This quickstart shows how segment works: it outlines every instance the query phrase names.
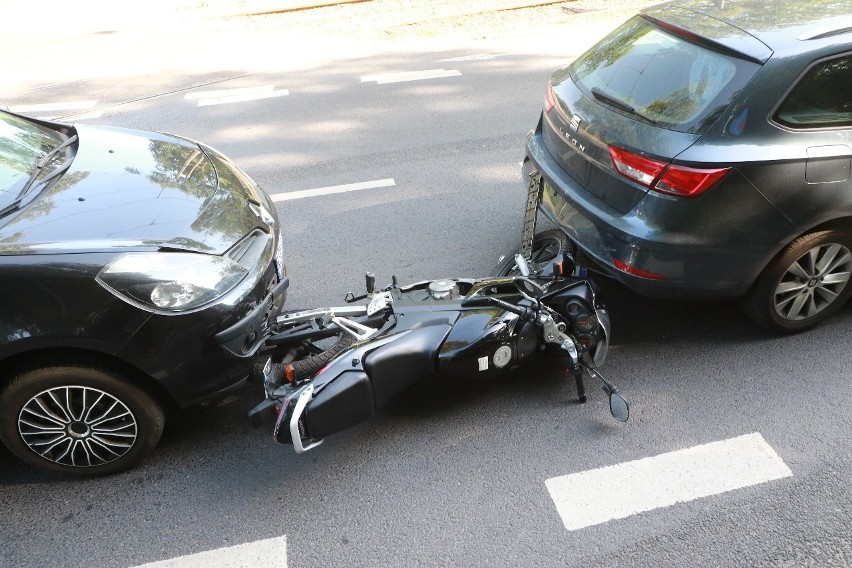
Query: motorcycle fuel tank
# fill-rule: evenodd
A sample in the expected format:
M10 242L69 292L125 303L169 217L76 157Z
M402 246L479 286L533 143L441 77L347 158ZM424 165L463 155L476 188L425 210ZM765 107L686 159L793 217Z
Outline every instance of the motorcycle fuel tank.
M459 378L480 378L487 379L501 374L534 349L535 339L531 350L527 342L516 341L513 332L518 319L516 315L497 308L483 308L462 313L439 351L438 369L440 373Z

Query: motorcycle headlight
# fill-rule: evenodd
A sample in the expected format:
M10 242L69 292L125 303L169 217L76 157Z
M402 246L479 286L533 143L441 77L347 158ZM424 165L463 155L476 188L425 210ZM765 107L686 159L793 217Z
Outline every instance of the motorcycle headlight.
M152 252L148 253L129 253L119 256L104 267L96 277L98 283L116 296L142 309L158 313L177 314L199 309L223 296L238 285L248 275L248 270L230 259L223 257L192 253L172 253Z

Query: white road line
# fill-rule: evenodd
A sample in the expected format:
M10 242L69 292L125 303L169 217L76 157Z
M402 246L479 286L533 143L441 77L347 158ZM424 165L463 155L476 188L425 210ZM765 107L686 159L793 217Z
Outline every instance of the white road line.
M265 85L265 86L241 88L217 90L199 91L191 92L185 95L185 100L197 100L197 106L205 106L234 103L278 97L289 96L289 91L285 89L275 90L274 85Z
M494 59L502 56L504 54L475 54L473 55L463 56L445 59L437 60L436 63L454 62L482 61Z
M20 105L16 105L9 107L13 112L22 113L30 113L51 112L73 110L84 110L92 108L97 104L97 101L89 100L83 101L76 101Z
M792 472L758 432L747 435L607 467L548 479L545 483L567 530L571 531L630 516L639 513L792 476Z
M75 114L71 115L68 119L69 121L74 122L81 120L94 119L100 118L103 114L103 111L95 111L81 114ZM54 118L60 118L59 116Z
M287 568L287 543L286 536L282 536L214 550L179 557L167 560L140 565L133 568Z
M423 80L456 76L460 76L461 72L457 70L433 69L423 71L405 72L371 75L361 77L361 82L375 82L378 84L384 84Z
M226 97L269 92L274 90L274 85L265 85L263 86L213 90L199 91L195 91L187 93L184 98L188 100L192 100L208 98Z
M377 188L390 187L396 185L393 178L341 185L313 189L303 190L271 195L271 199L276 202L326 195Z

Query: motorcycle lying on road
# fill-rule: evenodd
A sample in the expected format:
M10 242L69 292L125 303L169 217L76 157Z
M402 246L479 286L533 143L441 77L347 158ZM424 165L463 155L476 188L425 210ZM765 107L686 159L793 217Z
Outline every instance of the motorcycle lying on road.
M391 285L377 291L374 276L366 274L366 293L358 297L347 295L347 305L281 314L266 342L268 357L263 369L266 399L248 413L253 425L274 422L274 438L281 443L292 443L298 454L320 445L326 437L369 419L395 396L427 376L441 375L459 379L496 377L546 352L563 356L576 386L579 402L585 402L584 374L601 381L614 419L627 421L629 406L616 387L602 376L597 368L606 356L610 331L609 315L598 299L595 286L575 268L572 254L562 250L543 261L518 254L504 262L499 276L476 279L456 278L425 281L405 286L398 285L395 276Z

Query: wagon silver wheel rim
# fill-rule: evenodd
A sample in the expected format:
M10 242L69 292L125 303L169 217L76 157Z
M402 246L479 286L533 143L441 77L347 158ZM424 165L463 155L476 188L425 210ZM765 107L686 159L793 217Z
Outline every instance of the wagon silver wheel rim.
M23 407L18 416L18 431L27 447L45 459L57 464L72 467L92 467L106 464L120 458L133 447L138 433L138 425L134 415L123 402L106 392L85 386L60 386L43 391L32 397Z
M800 321L814 317L834 304L848 284L852 270L852 254L847 247L835 243L828 243L810 249L788 268L775 290L774 303L776 313L786 321Z

